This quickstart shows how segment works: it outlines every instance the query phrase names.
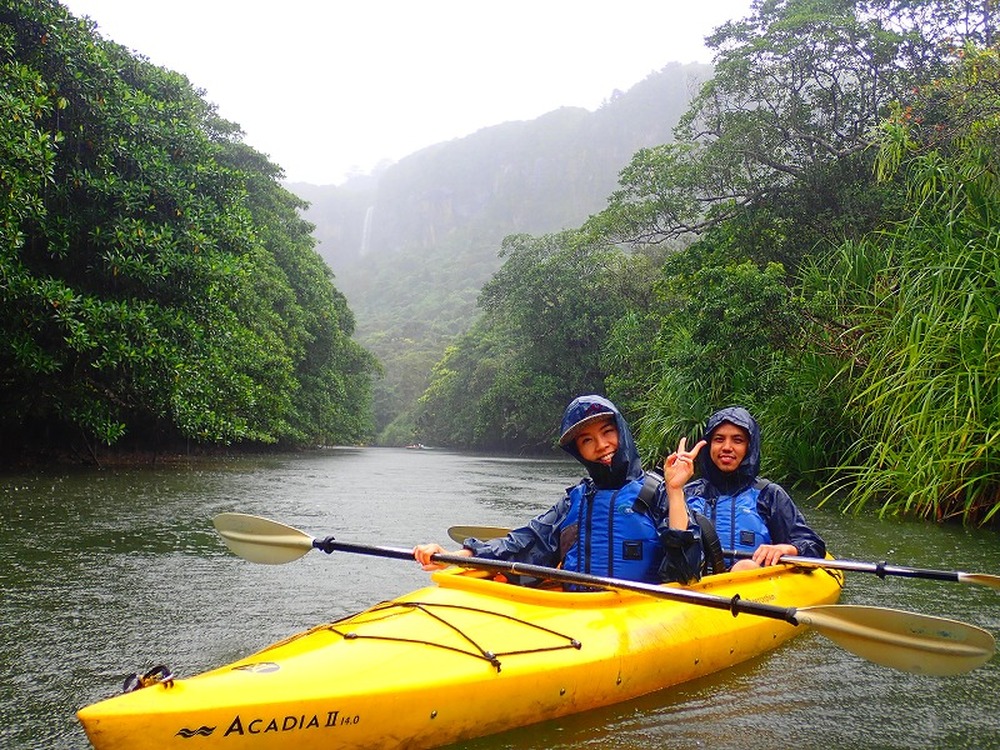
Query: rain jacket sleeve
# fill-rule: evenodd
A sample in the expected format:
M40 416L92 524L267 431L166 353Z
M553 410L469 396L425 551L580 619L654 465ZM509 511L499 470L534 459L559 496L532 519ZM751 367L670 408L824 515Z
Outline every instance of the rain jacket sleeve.
M688 509L688 528L684 530L673 529L669 525L668 507L666 493L662 484L657 491L654 515L660 540L664 550L664 557L659 570L659 577L662 582L673 582L688 583L699 579L703 561L703 550L701 540L701 530L692 512Z
M533 565L555 567L560 563L559 548L559 528L564 518L568 515L570 508L569 493L562 500L548 510L529 521L527 525L510 531L505 537L488 540L482 540L471 538L465 540L462 545L476 556L487 559L512 560Z
M824 540L808 526L804 517L787 493L780 485L769 483L758 497L758 510L769 529L772 544L787 543L795 546L800 556L822 558L826 556L826 546Z

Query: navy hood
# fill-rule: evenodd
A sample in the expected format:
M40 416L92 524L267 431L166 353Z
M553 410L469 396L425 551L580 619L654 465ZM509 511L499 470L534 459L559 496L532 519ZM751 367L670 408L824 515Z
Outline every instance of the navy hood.
M598 395L586 395L575 398L567 407L562 418L560 433L561 447L583 465L597 486L602 489L618 489L630 481L641 478L643 474L641 462L630 428L618 409L612 402ZM599 463L587 461L580 456L574 440L575 430L587 422L607 415L613 416L619 436L619 444L609 467Z
M707 421L703 437L709 444L696 457L701 474L711 484L726 494L733 494L752 484L758 475L760 467L760 431L757 422L745 408L737 406L730 406L715 412ZM747 431L749 439L746 455L737 469L729 473L720 471L711 460L711 433L725 421Z

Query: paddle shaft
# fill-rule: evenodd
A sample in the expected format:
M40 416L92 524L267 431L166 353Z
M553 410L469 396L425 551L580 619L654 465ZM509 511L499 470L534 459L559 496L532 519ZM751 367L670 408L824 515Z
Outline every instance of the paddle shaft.
M976 574L954 571L915 568L895 565L884 562L875 563L842 559L823 559L792 555L784 555L779 558L779 562L806 567L829 568L857 572L872 573L883 579L887 576L894 576L952 582L974 583L1000 589L1000 577L989 574ZM752 558L752 552L723 550L723 556L747 559Z
M738 596L727 598L694 591L594 575L512 561L496 560L443 553L438 553L430 557L434 562L481 570L540 578L573 585L629 591L660 598L687 602L729 611L734 615L745 613L776 619L795 625L799 624L795 608L786 608L743 599ZM325 552L341 551L388 558L414 560L411 550L328 540L313 540L313 546Z

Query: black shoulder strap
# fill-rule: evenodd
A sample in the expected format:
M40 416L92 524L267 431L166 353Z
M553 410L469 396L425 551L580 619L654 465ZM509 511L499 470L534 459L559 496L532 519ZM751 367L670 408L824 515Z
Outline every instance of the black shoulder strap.
M650 515L651 502L655 495L658 488L663 482L663 476L655 471L647 470L644 474L643 484L633 505L633 510Z
M763 477L758 477L754 483L754 488L761 490L765 489L770 483L771 485L771 480Z
M701 530L701 536L704 555L705 570L704 575L721 573L727 570L722 551L722 547L720 539L713 523L707 516L697 512L693 515Z

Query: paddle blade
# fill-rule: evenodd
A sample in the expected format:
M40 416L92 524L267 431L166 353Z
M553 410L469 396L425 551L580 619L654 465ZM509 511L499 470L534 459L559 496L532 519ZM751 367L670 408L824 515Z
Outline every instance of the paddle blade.
M223 513L217 515L213 520L215 527L229 549L237 555L251 562L269 564L282 564L296 560L312 549L313 538L305 533L287 525L261 517L238 513Z
M993 635L987 631L958 621L892 609L850 605L821 605L797 609L795 616L799 623L812 627L844 648L878 664L918 674L944 676L961 674L982 666L994 656L996 647Z
M460 544L466 539L472 537L483 541L492 539L505 537L509 533L510 529L501 527L487 526L459 526L451 526L448 531L449 537L454 541Z
M970 573L960 572L956 574L958 582L990 587L996 589L1000 589L1000 576L990 574L976 573Z

